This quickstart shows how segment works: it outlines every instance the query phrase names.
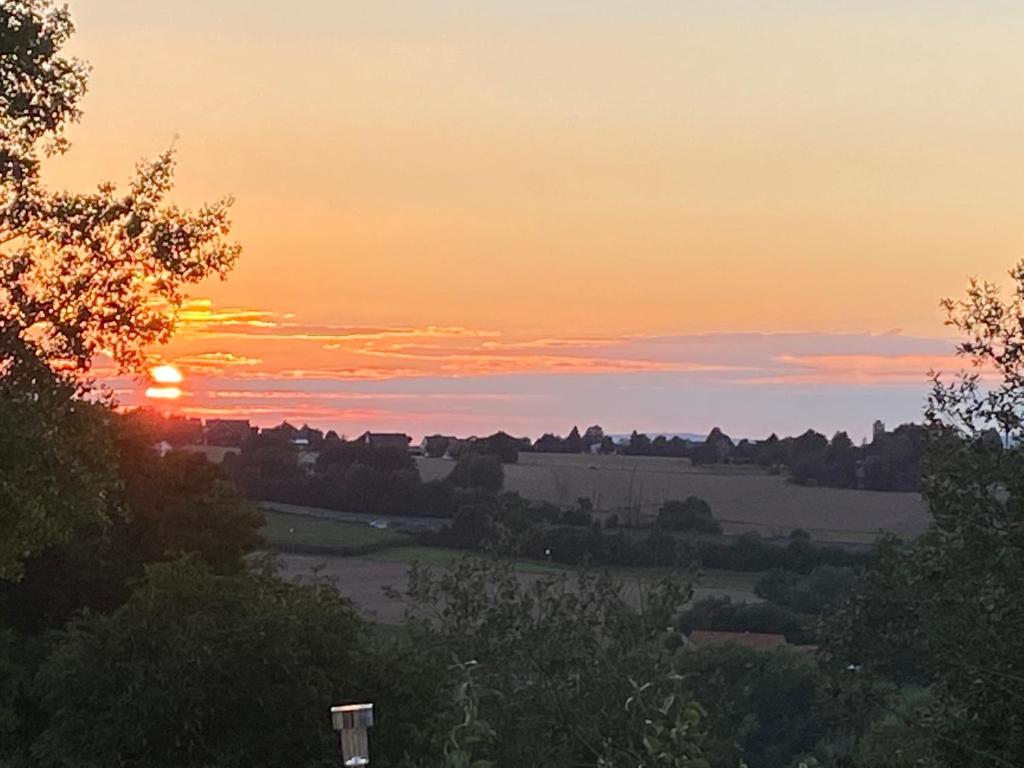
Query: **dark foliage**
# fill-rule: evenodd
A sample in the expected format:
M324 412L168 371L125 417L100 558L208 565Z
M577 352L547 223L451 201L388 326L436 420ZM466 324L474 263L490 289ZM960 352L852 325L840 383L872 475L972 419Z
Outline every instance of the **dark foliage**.
M683 501L668 501L663 504L658 513L657 523L660 527L673 531L691 531L701 533L722 534L721 525L714 520L710 505L704 500L694 496L690 496Z
M504 472L501 461L494 455L470 452L460 456L455 467L447 478L450 483L459 488L474 489L494 494L500 491L504 483Z
M291 586L273 576L247 572L220 577L191 561L152 567L126 604L108 616L88 615L70 624L36 678L35 689L50 722L31 750L39 765L131 765L143 768L204 768L208 766L330 766L336 760L333 734L325 726L325 712L345 696L359 695L363 685L359 634L364 628L350 607L328 585Z
M784 635L789 643L806 644L815 642L816 638L814 619L780 606L769 603L733 603L729 597L703 599L693 604L680 618L678 624L680 630L687 634L695 629L736 632L752 632Z
M810 752L827 733L825 720L820 713L821 700L826 694L826 682L811 658L789 652L760 652L733 646L704 649L686 654L680 658L679 667L706 712L705 726L708 733L707 751L716 756L715 765L731 768L742 763L752 768L791 768L801 756Z

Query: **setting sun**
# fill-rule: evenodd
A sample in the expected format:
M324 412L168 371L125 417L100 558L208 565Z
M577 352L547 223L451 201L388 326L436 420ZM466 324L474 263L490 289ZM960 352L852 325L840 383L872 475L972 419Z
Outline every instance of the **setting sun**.
M172 400L180 398L182 394L182 390L177 387L170 386L168 387L149 387L145 393L145 397L153 399L167 399Z
M151 369L150 374L154 382L160 384L180 384L183 380L183 376L179 370L173 366L164 364Z

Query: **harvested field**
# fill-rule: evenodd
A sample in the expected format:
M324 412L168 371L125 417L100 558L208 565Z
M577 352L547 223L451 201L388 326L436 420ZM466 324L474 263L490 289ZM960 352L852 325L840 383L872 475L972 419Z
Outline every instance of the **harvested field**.
M389 599L384 593L384 588L390 586L402 591L407 587L407 570L411 560L419 560L425 564L439 567L459 554L446 550L411 548L397 548L383 551L361 557L340 557L282 553L283 577L293 579L311 578L316 573L319 577L333 579L339 592L353 601L362 614L370 620L390 624L401 623L406 607L402 602ZM759 601L751 589L759 574L710 571L702 575L702 581L695 591L695 598L730 596L735 601ZM652 571L650 575L638 576L635 572L621 571L620 575L626 597L638 604L643 582L657 577L658 572ZM546 573L564 570L541 563L522 563L517 566L519 577L525 581L536 580Z
M688 460L672 458L522 453L517 464L505 465L505 490L515 491L527 498L570 507L581 497L590 499L604 517L616 512L622 522L644 523L653 518L662 502L694 495L706 500L727 534L756 531L766 536L786 536L795 528L804 528L820 541L849 542L871 542L883 531L906 537L920 535L930 520L925 504L918 493L895 493L801 486L788 482L784 476L768 474L759 468L746 466L692 467ZM446 476L455 464L449 460L419 458L418 465L424 481Z

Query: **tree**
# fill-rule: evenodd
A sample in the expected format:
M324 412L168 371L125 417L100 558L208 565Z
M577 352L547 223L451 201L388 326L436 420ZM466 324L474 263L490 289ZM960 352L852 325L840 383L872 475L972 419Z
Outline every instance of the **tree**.
M139 564L175 559L183 555L195 555L217 573L237 572L243 568L243 557L262 543L258 531L264 524L263 515L246 501L221 466L212 463L202 454L173 451L162 457L155 452L151 433L123 417L118 427L119 471L121 482L118 507L125 512L115 518L115 536L123 539L123 546Z
M825 471L823 480L826 485L851 488L856 488L858 483L857 472L857 450L846 432L840 431L834 435L825 453Z
M414 668L473 661L476 718L488 724L492 733L478 744L473 758L504 765L700 766L701 714L683 677L673 674L673 652L664 633L672 615L689 595L689 586L671 578L649 590L643 613L632 607L610 577L591 574L543 576L525 583L518 578L511 563L470 558L455 563L444 573L413 566L406 598L411 608L408 635L397 640L403 659L415 654L422 659ZM462 708L450 684L423 690L416 710L420 711L419 743L405 744L411 754L440 754L451 724ZM645 749L657 743L661 748L650 754Z
M724 462L729 458L734 448L734 441L718 427L714 427L705 439L704 445L711 450L714 454L716 462Z
M245 572L229 576L216 576L193 561L151 567L129 601L110 616L88 615L70 625L38 675L36 689L50 722L32 750L34 761L43 766L84 765L131 765L143 768L204 768L208 766L308 766L334 764L336 747L325 717L331 704L365 694L361 672L365 665L359 639L364 628L350 605L324 584L292 585L269 574Z
M574 425L564 442L564 450L568 453L580 453L583 449L583 440L577 427Z
M16 659L15 635L0 622L0 765L16 765L15 761L23 751L18 732L23 727L23 719L15 704L22 692L29 684L31 675L28 669Z
M87 69L82 62L62 56L62 50L73 32L73 26L67 9L50 2L11 2L5 0L0 7L0 43L4 49L0 61L0 76L4 83L4 98L0 104L0 177L6 187L29 183L38 173L40 151L60 151L67 146L62 133L65 125L80 118L78 102L86 91Z
M722 530L720 524L714 520L710 506L706 501L695 496L690 496L683 501L666 501L660 508L657 519L658 525L668 530L677 531L693 531L704 533L720 534Z
M864 463L864 487L873 490L906 491L917 491L920 487L922 468L928 446L928 430L926 426L904 423L891 432L880 432L866 449L866 457Z
M146 431L154 443L164 441L174 448L201 443L203 439L203 426L201 420L176 415L164 414L150 407L141 407L132 410L122 415L123 422L137 425L137 429Z
M424 453L429 458L441 458L446 454L452 441L449 437L437 434L428 436L424 439Z
M111 413L106 407L75 399L73 386L56 378L40 365L33 388L29 389L0 376L0 531L0 580L17 578L22 574L24 558L42 551L52 544L67 540L72 530L104 520L109 510L108 501L116 491L117 483L114 441L109 424Z
M220 466L209 463L203 455L172 451L163 458L156 453L147 424L129 416L112 419L116 450L110 459L116 471L117 486L111 489L106 514L108 522L79 527L71 540L51 546L24 562L24 577L17 582L0 583L0 613L9 617L10 625L21 633L33 635L61 628L66 621L83 608L105 612L115 610L128 598L130 581L141 577L147 564L175 559L184 554L193 555L217 573L236 573L244 567L244 557L262 542L258 533L264 522L263 515L243 499Z
M519 452L532 449L528 438L516 438L502 431L500 431L488 437L477 439L469 444L469 451L476 453L495 456L503 463L517 463Z
M140 164L126 194L118 195L113 185L104 184L93 194L46 193L36 184L8 196L6 212L0 215L0 229L12 247L3 254L0 268L0 363L10 376L27 363L38 359L56 371L86 373L99 351L109 352L117 363L131 370L144 364L144 348L169 340L175 313L184 300L183 286L198 282L211 274L225 274L237 256L239 247L222 241L228 229L228 200L190 213L163 202L173 186L174 156L169 151L150 164Z
M804 658L791 653L779 652L766 653L735 646L705 648L685 655L679 660L679 670L697 693L706 714L704 725L708 733L707 750L718 758L717 765L728 766L746 765L750 768L790 768L797 757L810 751L825 734L822 719L818 712L820 695L825 687L824 676Z
M964 336L956 351L970 362L972 370L950 381L936 373L926 416L927 460L922 489L935 521L927 533L907 548L890 541L880 549L875 565L864 577L851 604L829 628L829 652L837 667L857 663L865 675L928 689L927 701L903 719L927 737L942 765L981 766L1017 766L1024 758L1024 608L1015 596L1024 593L1024 458L1020 450L1024 409L1024 261L1010 273L1015 283L1012 298L1004 301L995 286L971 281L965 300L944 302L949 324ZM995 444L985 435L995 425L1004 439Z
M848 599L853 590L856 579L856 575L852 568L825 565L815 568L810 574L805 575L774 569L761 578L755 586L755 594L762 598L805 614L820 615L838 608Z
M773 468L785 462L785 449L781 441L774 432L768 438L758 444L758 450L757 463L761 466L767 468Z
M826 455L829 445L827 438L823 435L813 430L808 430L793 440L790 446L789 457L789 464L794 480L799 483L820 483L825 474L825 465Z
M650 439L646 434L638 433L635 429L631 434L628 445L627 452L632 455L646 455L650 453L651 449L651 443Z
M729 597L710 597L693 603L678 619L678 627L687 634L696 629L735 632L755 632L783 634L790 643L803 644L814 642L813 621L789 609L769 603L733 603Z
M330 474L343 474L352 464L360 464L384 473L416 470L415 462L409 452L400 448L385 446L376 446L357 441L334 441L324 447L317 459L317 466L320 471Z
M582 439L582 449L586 452L591 452L595 446L600 446L604 442L605 434L601 426L597 425L592 425L585 430Z
M496 493L500 491L504 482L504 470L500 460L493 455L470 453L460 457L449 477L450 482L458 487L482 490L491 493Z
M548 453L560 453L565 452L564 443L559 437L551 433L546 433L536 440L533 446L533 450L537 452Z
M0 411L0 422L15 426L11 433L22 451L33 450L41 454L35 471L6 472L0 484L0 526L13 533L0 539L0 578L18 577L22 558L66 537L82 521L102 519L102 505L72 503L72 498L100 499L111 478L89 465L89 458L65 462L54 459L63 452L86 456L96 440L77 445L72 442L81 431L67 425L84 406L75 400L87 390L86 376L97 353L107 354L128 371L144 364L146 346L168 340L186 286L230 269L240 249L227 241L229 199L203 207L194 213L164 202L172 186L174 159L170 151L139 167L125 194L106 182L89 194L47 192L39 179L40 157L67 149L64 128L80 116L78 103L86 88L86 66L62 52L74 29L67 9L47 0L1 0L0 7L0 77L5 85L0 103Z
M594 521L594 509L593 502L590 498L584 497L578 498L576 507L564 510L560 518L560 523L564 525L583 526L591 526Z

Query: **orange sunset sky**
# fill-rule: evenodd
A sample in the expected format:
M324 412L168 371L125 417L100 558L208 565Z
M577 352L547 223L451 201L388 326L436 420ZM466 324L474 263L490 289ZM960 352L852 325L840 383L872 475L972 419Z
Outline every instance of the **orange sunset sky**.
M705 431L717 423L736 436L845 428L859 438L877 416L891 422L919 418L929 367L952 368L938 299L960 293L969 274L999 280L1024 251L1023 5L1006 2L687 2L683 0L448 0L348 2L344 0L71 0L78 29L73 51L94 66L83 122L71 130L72 150L45 169L53 185L77 187L127 179L135 162L177 143L180 165L177 201L191 206L230 193L243 257L228 282L199 285L174 342L153 355L183 372L182 396L165 407L198 416L243 415L265 425L286 418L354 434L366 428L469 434L502 428L529 436L598 422L610 431ZM142 403L147 383L109 378L124 404Z

